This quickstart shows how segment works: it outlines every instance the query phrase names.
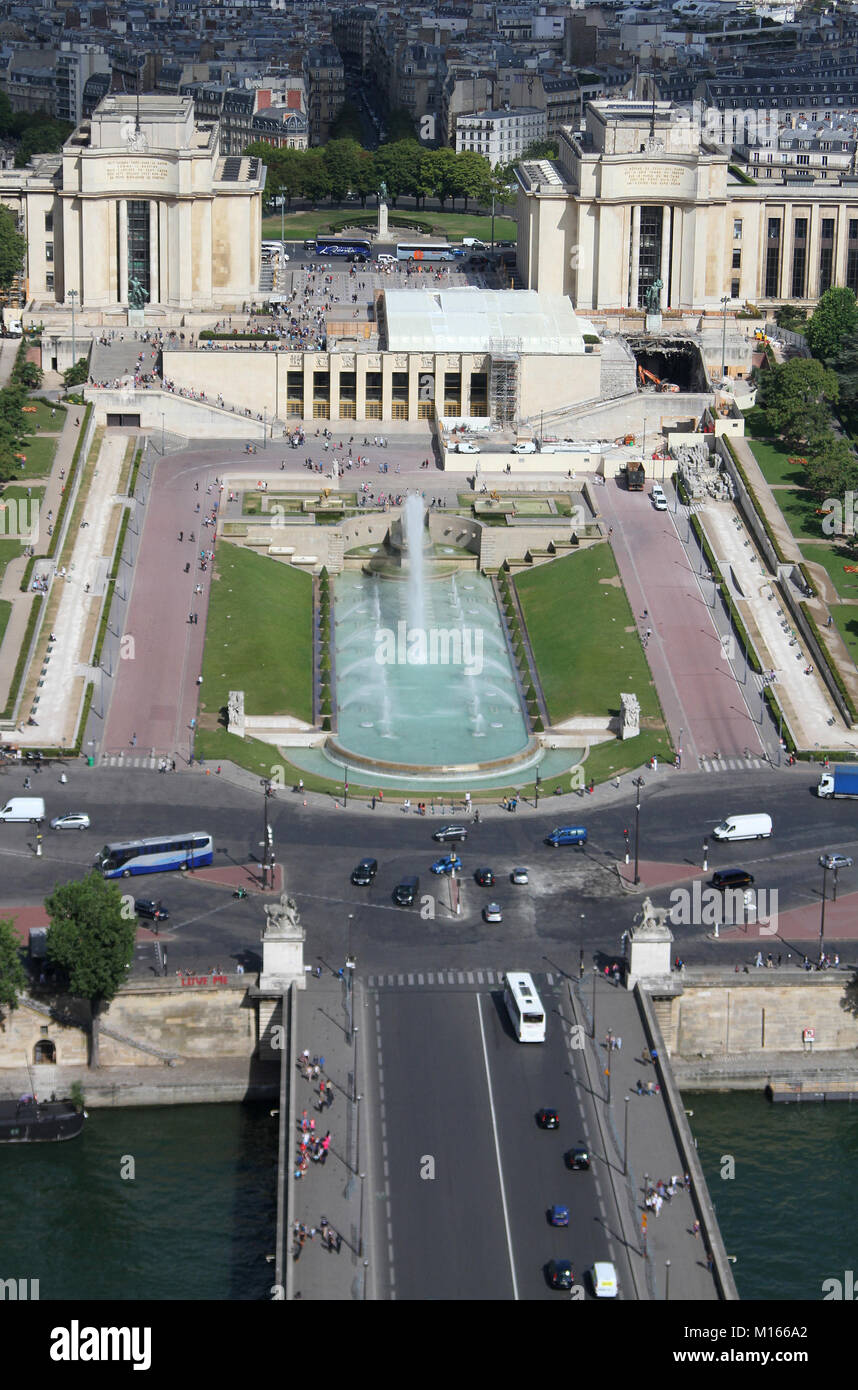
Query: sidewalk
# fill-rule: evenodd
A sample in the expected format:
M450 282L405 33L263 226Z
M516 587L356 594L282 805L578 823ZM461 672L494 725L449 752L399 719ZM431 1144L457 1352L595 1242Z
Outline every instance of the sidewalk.
M371 1193L362 1191L361 1171L365 1173L366 1135L368 1116L357 1116L362 1102L356 1101L357 1053L362 993L358 986L354 1001L356 1025L353 1040L349 1040L346 985L327 970L320 981L308 975L306 990L298 992L296 1053L300 1062L303 1049L309 1050L311 1062L318 1058L322 1076L333 1084L333 1103L320 1108L319 1080L306 1080L299 1066L294 1075L296 1130L288 1139L294 1151L287 1156L293 1162L300 1149L302 1116L315 1123L315 1136L322 1137L330 1130L331 1140L327 1161L309 1161L305 1175L293 1183L293 1221L306 1229L303 1246L287 1231L287 1245L291 1252L292 1297L325 1302L359 1300L373 1296L366 1286L369 1276L366 1224ZM323 1243L324 1222L339 1239L339 1251Z
M664 1084L660 1095L637 1095L636 1082L663 1082L662 1070L640 1060L647 1042L635 995L598 974L572 985L575 1019L587 1029L585 1059L604 1149L595 1155L610 1179L623 1228L617 1235L627 1247L635 1289L623 1289L625 1297L665 1300L665 1261L670 1260L670 1298L699 1301L719 1299L714 1275L707 1269L705 1223L712 1206L693 1147L687 1160L682 1156L668 1109ZM672 1176L683 1180L687 1171L691 1175L691 1191L682 1188L672 1199L665 1198L659 1214L646 1210L644 1195L660 1180L669 1185ZM724 1254L717 1226L712 1232L712 1250ZM628 1174L623 1175L626 1125L629 1145ZM607 1035L621 1040L621 1049L608 1050ZM646 1263L643 1257L642 1217L646 1215ZM592 1035L592 1005L595 997L595 1044ZM696 1220L705 1224L699 1235L693 1231Z

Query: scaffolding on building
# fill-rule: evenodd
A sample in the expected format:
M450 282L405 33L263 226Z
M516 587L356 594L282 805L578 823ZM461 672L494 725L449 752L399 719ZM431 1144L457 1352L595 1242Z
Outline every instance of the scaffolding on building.
M502 426L514 425L518 418L521 350L520 339L490 339L489 348L490 359L489 386L489 399L490 417L495 424Z

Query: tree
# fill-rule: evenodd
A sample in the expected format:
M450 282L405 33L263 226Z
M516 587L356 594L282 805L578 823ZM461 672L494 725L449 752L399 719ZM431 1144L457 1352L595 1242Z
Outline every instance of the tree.
M0 921L0 1017L15 1010L18 1005L18 995L27 988L27 975L20 958L21 944L16 934L12 920L3 918Z
M19 375L19 379L24 386L29 389L37 389L41 386L43 374L41 369L35 362L27 361L22 366Z
M775 320L778 326L788 331L804 335L807 329L807 310L792 304L788 304L775 309Z
M23 132L14 160L16 169L24 167L33 155L50 153L59 151L72 133L74 128L72 124L64 121L54 120L44 114L39 114L37 122L29 124Z
M0 290L5 291L9 289L15 277L22 269L26 248L26 239L18 233L16 219L12 211L4 207L0 207Z
M77 360L77 362L63 372L63 382L66 389L85 383L88 379L89 373L88 361L86 357L82 357Z
M330 129L330 140L348 139L360 142L363 135L363 127L359 109L355 103L347 101L340 110Z
M848 441L831 433L819 440L808 458L806 472L809 488L818 500L834 497L842 497L849 491L858 492L858 459L853 448Z
M830 427L830 405L837 402L839 394L836 374L819 361L793 357L790 361L775 366L764 375L762 382L762 403L772 428L790 444L816 440L827 433Z
M330 193L333 199L341 201L347 192L354 191L357 183L361 150L357 142L352 139L328 140L322 155L327 176Z
M67 974L69 994L87 1000L92 1012L90 1066L99 1066L99 1024L101 1009L112 1000L125 979L132 958L136 931L136 920L124 914L122 897L116 885L105 881L95 869L83 879L57 887L44 903L50 919L47 946L48 959Z
M858 304L853 290L841 287L832 287L822 295L807 325L806 334L808 346L814 357L827 363L836 359L844 346L858 335Z
M453 181L454 188L453 196L463 198L466 212L470 198L485 199L487 192L490 199L492 179L490 164L486 158L474 151L463 151L456 156Z

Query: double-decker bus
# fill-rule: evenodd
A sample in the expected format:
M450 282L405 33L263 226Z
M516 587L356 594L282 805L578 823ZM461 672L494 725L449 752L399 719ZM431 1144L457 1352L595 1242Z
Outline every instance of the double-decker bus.
M369 240L356 237L319 236L315 240L315 255L323 257L329 256L352 258L361 262L369 261L372 256L372 247Z
M187 832L179 835L150 837L105 844L95 862L105 878L127 877L137 874L202 867L211 864L213 859L213 838L205 832Z
M505 977L504 1002L517 1039L521 1042L544 1042L546 1034L546 1021L545 1012L531 976L523 972L508 972Z
M403 242L396 245L396 255L398 260L412 260L422 262L446 262L453 261L455 257L453 250L448 243L413 243Z

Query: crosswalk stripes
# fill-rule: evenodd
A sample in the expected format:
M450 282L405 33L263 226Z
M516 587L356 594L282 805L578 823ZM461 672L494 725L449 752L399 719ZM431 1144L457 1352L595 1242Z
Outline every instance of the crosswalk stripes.
M160 763L160 759L149 755L133 755L129 756L112 754L103 756L99 764L104 767L139 768L150 770L156 769Z
M700 759L700 770L707 772L718 772L762 769L768 766L767 762L759 758L752 757L748 759L740 758Z
M446 988L453 986L465 988L483 985L499 985L503 979L503 972L483 968L479 970L448 970L435 972L368 975L367 980L368 988L420 988L427 985L435 987ZM550 973L546 977L549 985L554 985L554 976Z

